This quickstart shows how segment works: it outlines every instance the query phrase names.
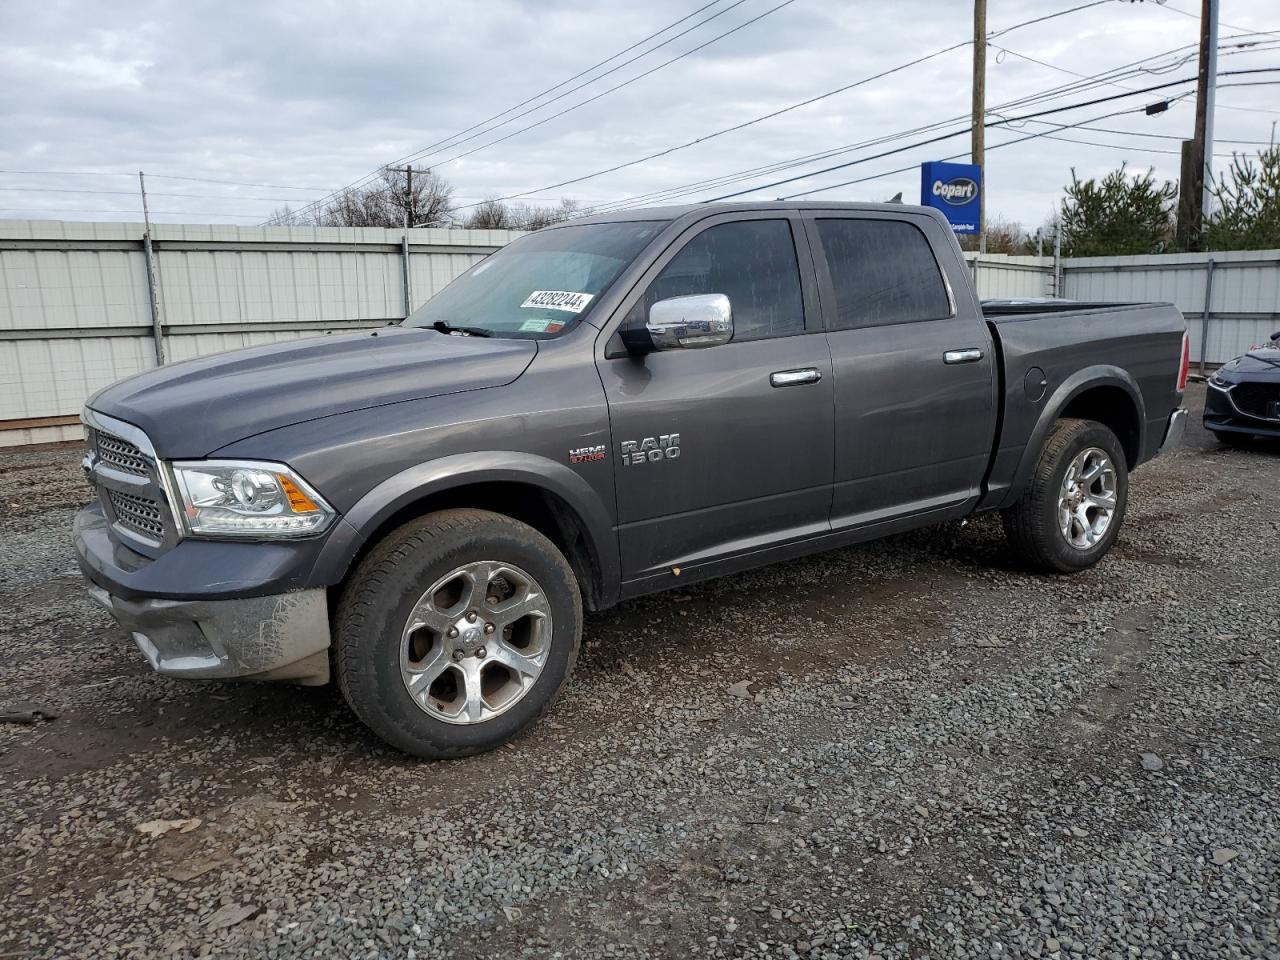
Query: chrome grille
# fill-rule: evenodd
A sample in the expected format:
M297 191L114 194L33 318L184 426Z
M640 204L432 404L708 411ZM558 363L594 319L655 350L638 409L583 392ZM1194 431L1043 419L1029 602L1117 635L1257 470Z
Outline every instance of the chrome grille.
M144 476L148 474L149 461L138 447L131 442L102 431L94 431L94 441L98 457L104 463L112 467L133 475Z
M111 489L105 489L111 508L121 526L156 541L163 541L165 533L164 512L158 502L147 497L134 495Z
M87 429L86 439L89 448L85 463L88 478L96 490L103 512L115 535L129 547L148 556L155 556L177 543L179 535L161 471L163 467L145 434L134 425L107 417L87 407L83 416Z

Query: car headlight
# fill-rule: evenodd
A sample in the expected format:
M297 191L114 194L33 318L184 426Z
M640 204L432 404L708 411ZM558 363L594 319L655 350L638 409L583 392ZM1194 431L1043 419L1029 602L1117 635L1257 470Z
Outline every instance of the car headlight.
M210 460L172 463L171 467L181 505L186 531L197 536L259 538L298 537L316 533L324 529L335 515L333 510L313 488L287 466L271 462Z
M1215 386L1223 389L1227 389L1234 386L1234 382L1225 378L1220 370L1211 376L1209 382Z

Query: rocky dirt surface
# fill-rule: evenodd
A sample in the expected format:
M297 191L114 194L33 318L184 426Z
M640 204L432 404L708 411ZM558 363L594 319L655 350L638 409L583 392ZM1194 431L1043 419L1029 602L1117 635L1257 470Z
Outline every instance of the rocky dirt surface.
M1065 580L1029 575L1008 560L997 522L954 524L628 603L588 619L577 673L547 721L495 755L430 764L396 755L363 730L331 688L186 683L159 678L83 591L67 539L72 512L85 495L73 447L0 454L0 702L58 715L34 724L0 723L0 956L9 957L931 957L1280 957L1280 537L1277 530L1280 446L1229 451L1201 430L1195 418L1183 448L1135 473L1130 514L1118 546L1100 567Z

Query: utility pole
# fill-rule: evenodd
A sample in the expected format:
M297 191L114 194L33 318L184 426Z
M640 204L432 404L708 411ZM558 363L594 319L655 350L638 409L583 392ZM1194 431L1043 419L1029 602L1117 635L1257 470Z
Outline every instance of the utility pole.
M972 93L971 162L979 167L979 253L986 253L985 221L986 200L985 187L985 84L986 62L986 0L974 0L973 72Z
M415 199L413 189L413 168L411 164L406 167L407 185L407 200L408 216L407 227L412 228L415 224Z
M1185 249L1197 250L1201 242L1204 215L1208 212L1212 194L1212 168L1214 105L1217 72L1218 0L1201 0L1201 25L1195 125L1193 140L1183 142L1180 173L1178 216L1178 239Z
M144 173L140 170L138 174L144 220L143 246L148 286L152 326L153 346L157 367L165 364L162 315L160 309L158 291L159 273L152 242L148 203L145 188Z
M414 171L411 164L403 168L386 167L388 172L406 174L406 194L404 208L404 229L414 228L416 218L415 199L413 192L413 175Z
M1197 102L1197 133L1203 153L1202 194L1201 209L1202 217L1211 213L1213 178L1212 168L1214 139L1214 127L1218 62L1218 28L1219 0L1202 0L1201 47L1201 70L1198 80L1204 87L1198 87L1198 93L1203 93L1203 99Z
M404 173L406 177L406 194L404 206L404 231L401 244L404 309L406 318L412 311L413 307L411 272L411 252L407 230L413 228L416 214L413 191L413 168L411 164L403 168L386 168L387 172Z

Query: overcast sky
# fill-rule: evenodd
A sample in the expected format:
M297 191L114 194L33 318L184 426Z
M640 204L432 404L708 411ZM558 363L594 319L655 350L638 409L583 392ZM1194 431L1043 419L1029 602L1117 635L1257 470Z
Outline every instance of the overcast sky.
M719 0L689 18L706 0L560 2L556 0L382 3L261 0L252 3L0 0L0 217L55 219L139 219L135 177L54 175L73 171L147 172L154 219L172 222L256 223L289 198L297 206L500 112L688 16L682 23L556 93L561 93L689 29L688 33L559 101L482 136L422 158L452 183L460 203L530 190L537 199L570 196L595 205L786 160L968 114L972 48L964 47L792 112L613 173L547 191L547 186L652 154L859 80L972 36L969 2L795 0L672 64L567 114L490 146L486 144L623 82L776 7L782 0ZM1092 74L1197 41L1196 0L1135 3L1113 1L1013 31L991 41L987 84L989 108L1071 81L1069 73ZM1046 218L1074 168L1087 177L1126 162L1176 178L1178 140L1074 129L1060 135L1108 146L1040 139L990 151L987 168L988 210L1033 226ZM1269 141L1280 114L1280 85L1221 89L1217 119L1218 153L1258 148L1240 141ZM969 151L967 134L752 195L768 199ZM1191 135L1195 110L1190 96L1159 116L1129 113L1090 125L1176 138ZM913 170L816 194L813 199L918 199L919 175ZM1241 30L1280 31L1280 6L1248 0L1222 0L1222 41ZM1076 6L1085 0L990 0L989 31ZM1051 116L1066 124L1194 90L1190 84ZM1280 67L1279 32L1269 49L1222 57L1220 70ZM1127 87L1142 87L1195 74L1195 62L1121 81ZM691 195L701 199L805 172L810 166ZM988 130L988 146L1053 128L1029 123L1016 130ZM840 155L815 166L845 162L912 142L902 140ZM1112 85L1034 109L1123 92ZM275 185L255 188L165 178L178 176ZM1280 80L1280 72L1222 81ZM1177 61L1166 57L1150 65L1162 70Z

